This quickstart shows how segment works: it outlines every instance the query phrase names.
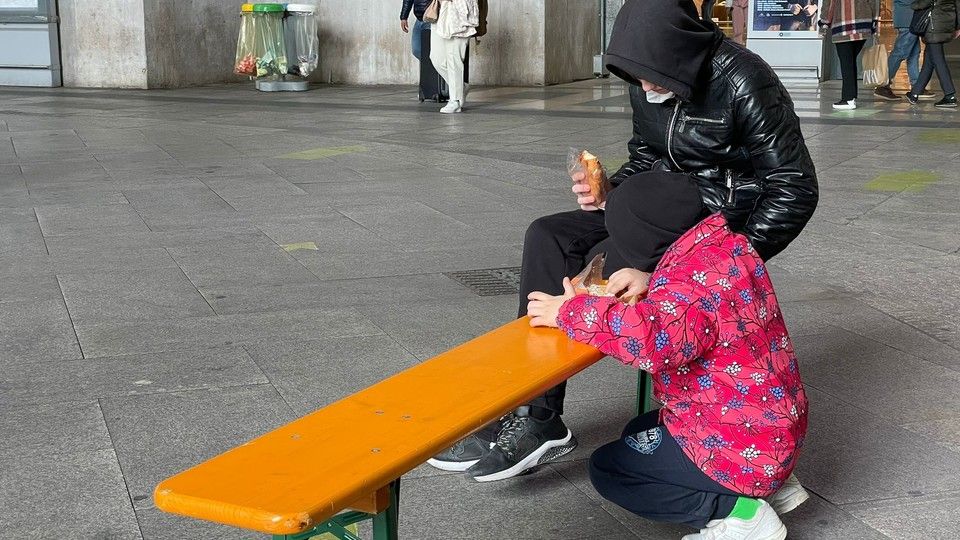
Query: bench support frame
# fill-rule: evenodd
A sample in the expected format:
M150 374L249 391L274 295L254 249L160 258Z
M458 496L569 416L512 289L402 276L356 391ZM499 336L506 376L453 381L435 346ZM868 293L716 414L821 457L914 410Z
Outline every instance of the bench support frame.
M307 540L315 536L326 533L340 540L362 540L346 528L353 524L372 519L373 535L373 540L398 540L400 479L396 479L389 486L389 503L381 512L374 514L356 511L343 512L326 521L319 524L307 531L290 535L273 535L273 540Z

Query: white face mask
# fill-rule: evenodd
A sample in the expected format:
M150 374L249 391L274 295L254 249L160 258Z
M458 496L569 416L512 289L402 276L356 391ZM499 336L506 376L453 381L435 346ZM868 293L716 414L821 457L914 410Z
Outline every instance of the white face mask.
M646 98L649 103L660 104L672 99L676 95L672 92L670 92L663 94L653 91L646 91Z

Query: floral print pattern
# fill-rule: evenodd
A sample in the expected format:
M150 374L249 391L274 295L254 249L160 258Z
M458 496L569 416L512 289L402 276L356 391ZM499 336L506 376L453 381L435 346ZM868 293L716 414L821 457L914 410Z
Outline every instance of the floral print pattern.
M745 236L732 232L721 214L712 215L688 232L667 251L653 275L647 297L631 307L614 298L580 295L563 304L557 323L571 338L590 344L630 365L654 373L654 396L662 403L661 420L689 458L706 474L731 490L755 497L766 496L777 490L793 469L806 433L808 405L791 343L767 271Z

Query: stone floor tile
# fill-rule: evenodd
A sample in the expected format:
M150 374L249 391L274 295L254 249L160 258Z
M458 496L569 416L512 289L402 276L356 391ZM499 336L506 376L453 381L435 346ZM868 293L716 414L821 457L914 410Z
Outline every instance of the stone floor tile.
M127 485L136 508L151 506L153 489L163 479L286 423L293 419L290 409L271 385L254 386L109 398L101 400L106 420Z
M409 304L402 306L360 306L359 311L385 332L396 339L401 345L421 359L426 359L498 327L516 317L516 298L507 296L468 298L440 303Z
M141 535L116 455L112 449L103 450L7 457L2 458L3 480L0 484L0 503L4 524L4 535L13 538L107 538L140 539Z
M836 328L830 333L794 338L794 345L800 362L805 383L846 401L853 403L894 424L958 417L957 411L960 407L960 394L955 390L960 384L960 373L912 356L877 342Z
M90 357L124 355L192 349L199 346L214 347L245 343L263 339L301 339L305 334L316 338L378 335L383 332L369 319L354 309L327 309L323 310L304 310L181 319L165 319L124 323L78 324L76 330L85 352Z
M243 285L228 287L201 287L200 292L218 314L228 314L275 311L293 309L328 308L361 305L400 305L413 301L434 302L475 296L474 292L441 274L424 274L417 275L323 281L314 283L277 285Z
M417 359L388 336L371 336L360 338L319 339L308 341L265 341L248 344L244 347L290 406L300 415L308 413L371 385L397 372L417 364Z
M28 405L17 404L11 401L5 389L1 399L5 404L0 410L0 430L4 435L0 440L0 451L4 456L25 455L44 455L102 450L113 448L98 401L78 401ZM9 386L6 380L0 384L0 388ZM6 369L7 374L17 369Z
M268 383L267 378L246 352L238 346L218 348L201 347L179 351L136 355L90 358L53 363L45 362L23 362L5 370L6 376L0 383L0 404L13 406L19 404L76 401L107 397L182 391L216 387L220 388Z
M341 279L348 277L363 278L385 276L390 276L496 268L517 267L521 261L521 251L510 246L469 248L462 247L450 250L430 251L415 250L407 251L398 251L396 247L388 251L361 251L342 253L331 253L326 250L321 251L302 250L291 254L321 280Z
M810 425L805 447L797 465L796 473L812 491L834 504L845 504L920 494L941 493L954 490L960 477L960 454L946 449L934 442L915 436L895 423L878 418L848 401L832 397L808 385L807 389L810 402Z
M0 327L4 330L0 335L0 365L5 367L23 360L67 360L81 358L81 353L73 327L62 298L48 300L4 303L0 309Z
M59 275L59 281L74 324L90 324L112 321L129 321L211 316L215 312L179 268L162 268L120 272L101 271L93 273Z
M896 540L923 540L935 538L951 538L960 526L960 493L939 495L901 498L849 506L844 508L889 538Z
M149 230L133 206L126 204L119 204L92 208L63 206L40 206L36 208L37 216L44 235L49 236L68 234L85 231L92 231L99 232L111 230L142 231Z
M476 483L460 475L450 475L411 479L401 484L401 535L421 539L468 539L501 537L505 534L513 538L536 539L579 538L622 539L635 537L596 502L592 501L562 476L550 470L545 470L540 473L515 478L504 482ZM517 504L518 500L533 498L538 504Z
M167 250L193 284L201 288L236 285L279 285L316 282L317 278L313 274L277 245L257 247L231 245L217 242L218 243L200 243L196 245L171 247Z

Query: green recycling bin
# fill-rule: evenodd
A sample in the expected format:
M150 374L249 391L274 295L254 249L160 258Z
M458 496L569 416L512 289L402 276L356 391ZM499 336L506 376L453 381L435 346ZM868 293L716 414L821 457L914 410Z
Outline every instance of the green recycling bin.
M285 9L283 4L275 3L254 3L252 10L255 41L254 47L256 60L255 75L258 79L265 78L276 79L286 74L288 70L283 21Z

